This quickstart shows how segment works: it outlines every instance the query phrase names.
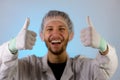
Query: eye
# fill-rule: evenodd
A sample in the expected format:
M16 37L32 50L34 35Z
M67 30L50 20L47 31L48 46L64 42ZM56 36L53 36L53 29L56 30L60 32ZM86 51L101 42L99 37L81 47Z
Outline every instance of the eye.
M65 28L62 27L58 29L61 31L65 31Z
M48 29L46 30L48 31L52 31L54 29L50 28Z
M54 30L53 29L52 27L49 27L45 30L50 31Z

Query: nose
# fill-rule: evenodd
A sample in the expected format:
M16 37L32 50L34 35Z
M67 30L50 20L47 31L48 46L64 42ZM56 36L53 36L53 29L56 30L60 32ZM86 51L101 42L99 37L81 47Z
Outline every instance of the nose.
M52 35L55 36L59 36L60 33L59 30L53 30Z
M54 29L52 32L51 37L53 39L60 39L61 38L61 34L59 30L58 29Z

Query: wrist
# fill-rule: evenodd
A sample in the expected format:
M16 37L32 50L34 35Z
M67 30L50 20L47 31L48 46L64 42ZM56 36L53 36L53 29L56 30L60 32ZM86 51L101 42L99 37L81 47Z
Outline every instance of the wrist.
M101 37L100 40L99 48L100 52L105 52L107 49L107 43L105 39Z
M12 38L14 39L10 40L8 47L12 54L13 53L14 54L18 52L18 49L16 49L16 38Z
M103 52L99 51L101 55L104 55L108 54L109 49L107 45L107 49Z

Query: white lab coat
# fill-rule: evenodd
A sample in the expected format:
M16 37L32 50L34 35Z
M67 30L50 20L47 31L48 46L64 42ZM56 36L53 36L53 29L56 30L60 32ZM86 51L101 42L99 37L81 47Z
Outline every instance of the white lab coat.
M33 56L29 56L22 59L18 60L18 54L14 55L10 52L8 48L8 43L10 42L7 42L0 46L0 80L56 80L52 71L48 65L47 62L47 55L41 58L39 57ZM66 66L65 67L64 71L60 80L107 80L114 74L116 69L117 69L118 63L117 55L116 54L115 49L108 45L109 49L109 50L108 54L104 56L98 53L98 56L94 59L89 59L82 56L79 56L74 58L70 58L68 57Z

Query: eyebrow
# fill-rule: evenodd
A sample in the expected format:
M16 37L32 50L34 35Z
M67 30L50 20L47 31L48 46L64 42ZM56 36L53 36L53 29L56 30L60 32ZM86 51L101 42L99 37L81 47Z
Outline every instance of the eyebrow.
M59 25L59 27L66 27L68 26Z
M64 27L64 28L68 26L62 25L57 26L60 27ZM46 26L46 28L52 28L54 26Z

